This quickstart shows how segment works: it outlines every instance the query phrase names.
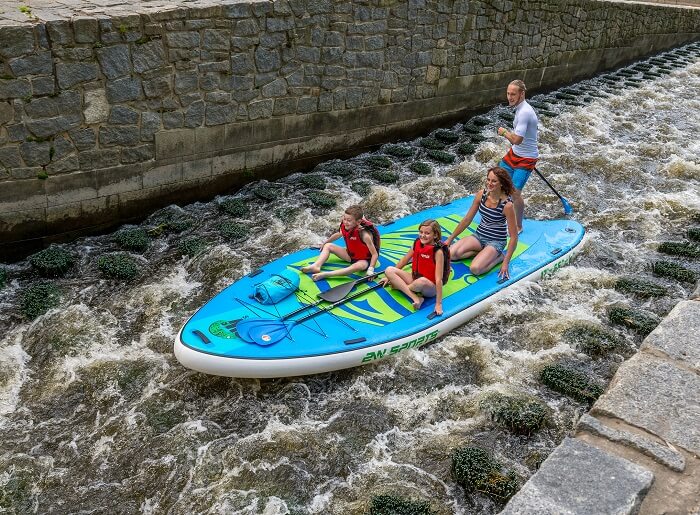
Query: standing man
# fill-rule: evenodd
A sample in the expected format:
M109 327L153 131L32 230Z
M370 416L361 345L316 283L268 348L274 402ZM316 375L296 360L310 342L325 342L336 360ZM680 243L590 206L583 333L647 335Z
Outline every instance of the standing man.
M504 169L510 174L515 188L511 195L517 220L518 232L522 231L524 208L524 201L522 195L522 190L535 166L538 159L537 141L538 137L538 119L534 110L525 99L526 87L522 80L514 80L507 86L507 99L510 106L515 108L515 115L512 132L502 127L497 128L498 135L505 137L512 145L500 162L498 166Z

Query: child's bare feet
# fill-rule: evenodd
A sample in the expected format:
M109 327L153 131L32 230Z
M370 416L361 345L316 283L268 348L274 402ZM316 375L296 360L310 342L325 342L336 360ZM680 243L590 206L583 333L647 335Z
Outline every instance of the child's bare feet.
M320 272L320 267L312 265L307 265L309 266L302 267L301 270L304 273L311 273L316 274Z
M327 274L322 272L320 273L314 273L312 276L312 280L314 281L318 281L324 279L327 275Z
M420 309L421 306L424 301L424 298L420 297L412 303L412 306L416 311Z

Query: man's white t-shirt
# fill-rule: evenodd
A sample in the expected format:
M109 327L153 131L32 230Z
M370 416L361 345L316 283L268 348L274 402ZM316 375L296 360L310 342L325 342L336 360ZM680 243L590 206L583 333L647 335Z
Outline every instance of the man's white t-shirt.
M534 110L524 99L515 109L515 117L513 123L513 132L517 135L523 137L523 141L517 145L513 145L512 150L518 157L539 158L537 145L538 131L538 121L537 116Z

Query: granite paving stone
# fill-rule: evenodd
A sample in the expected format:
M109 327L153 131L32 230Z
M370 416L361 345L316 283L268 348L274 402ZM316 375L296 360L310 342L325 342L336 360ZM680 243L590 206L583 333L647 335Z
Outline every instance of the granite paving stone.
M682 472L685 468L685 460L682 454L664 445L659 444L637 434L626 431L617 430L607 426L597 419L585 413L579 420L577 428L608 439L609 440L636 449L675 471Z
M675 446L680 446L691 452L700 453L700 375L644 352L640 352L620 366L608 390L597 400L592 409L592 414L600 414L615 417L654 434Z
M654 349L662 351L670 357L686 363L700 372L700 345L689 345L689 342L698 341L698 334L700 326L700 302L694 301L684 301L677 304L674 308L665 318L646 338L641 349Z
M545 514L570 515L631 514L635 513L654 479L653 473L647 469L622 458L610 454L579 440L566 438L545 461L540 468L509 502L500 515L541 515Z

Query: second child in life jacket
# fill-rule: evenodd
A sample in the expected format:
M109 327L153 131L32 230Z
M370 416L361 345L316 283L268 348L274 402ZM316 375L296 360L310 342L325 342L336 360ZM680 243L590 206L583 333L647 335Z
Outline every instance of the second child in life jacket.
M379 232L373 224L364 218L362 206L354 204L346 209L340 224L339 230L330 236L322 245L320 254L314 263L301 269L304 273L312 273L312 280L317 281L329 277L350 275L357 272L366 271L367 275L374 274L374 267L377 265L380 241ZM330 253L351 264L343 268L325 272L321 272L321 268L329 258ZM331 243L343 235L346 246L344 247Z
M402 292L412 301L412 305L415 310L419 309L426 298L435 296L435 314L439 316L443 314L442 301L442 290L450 271L449 251L441 240L441 227L435 220L429 219L421 223L419 227L419 237L415 241L412 247L396 265L387 267L385 273L384 286L388 283L394 288ZM409 262L413 263L411 272L402 270Z

